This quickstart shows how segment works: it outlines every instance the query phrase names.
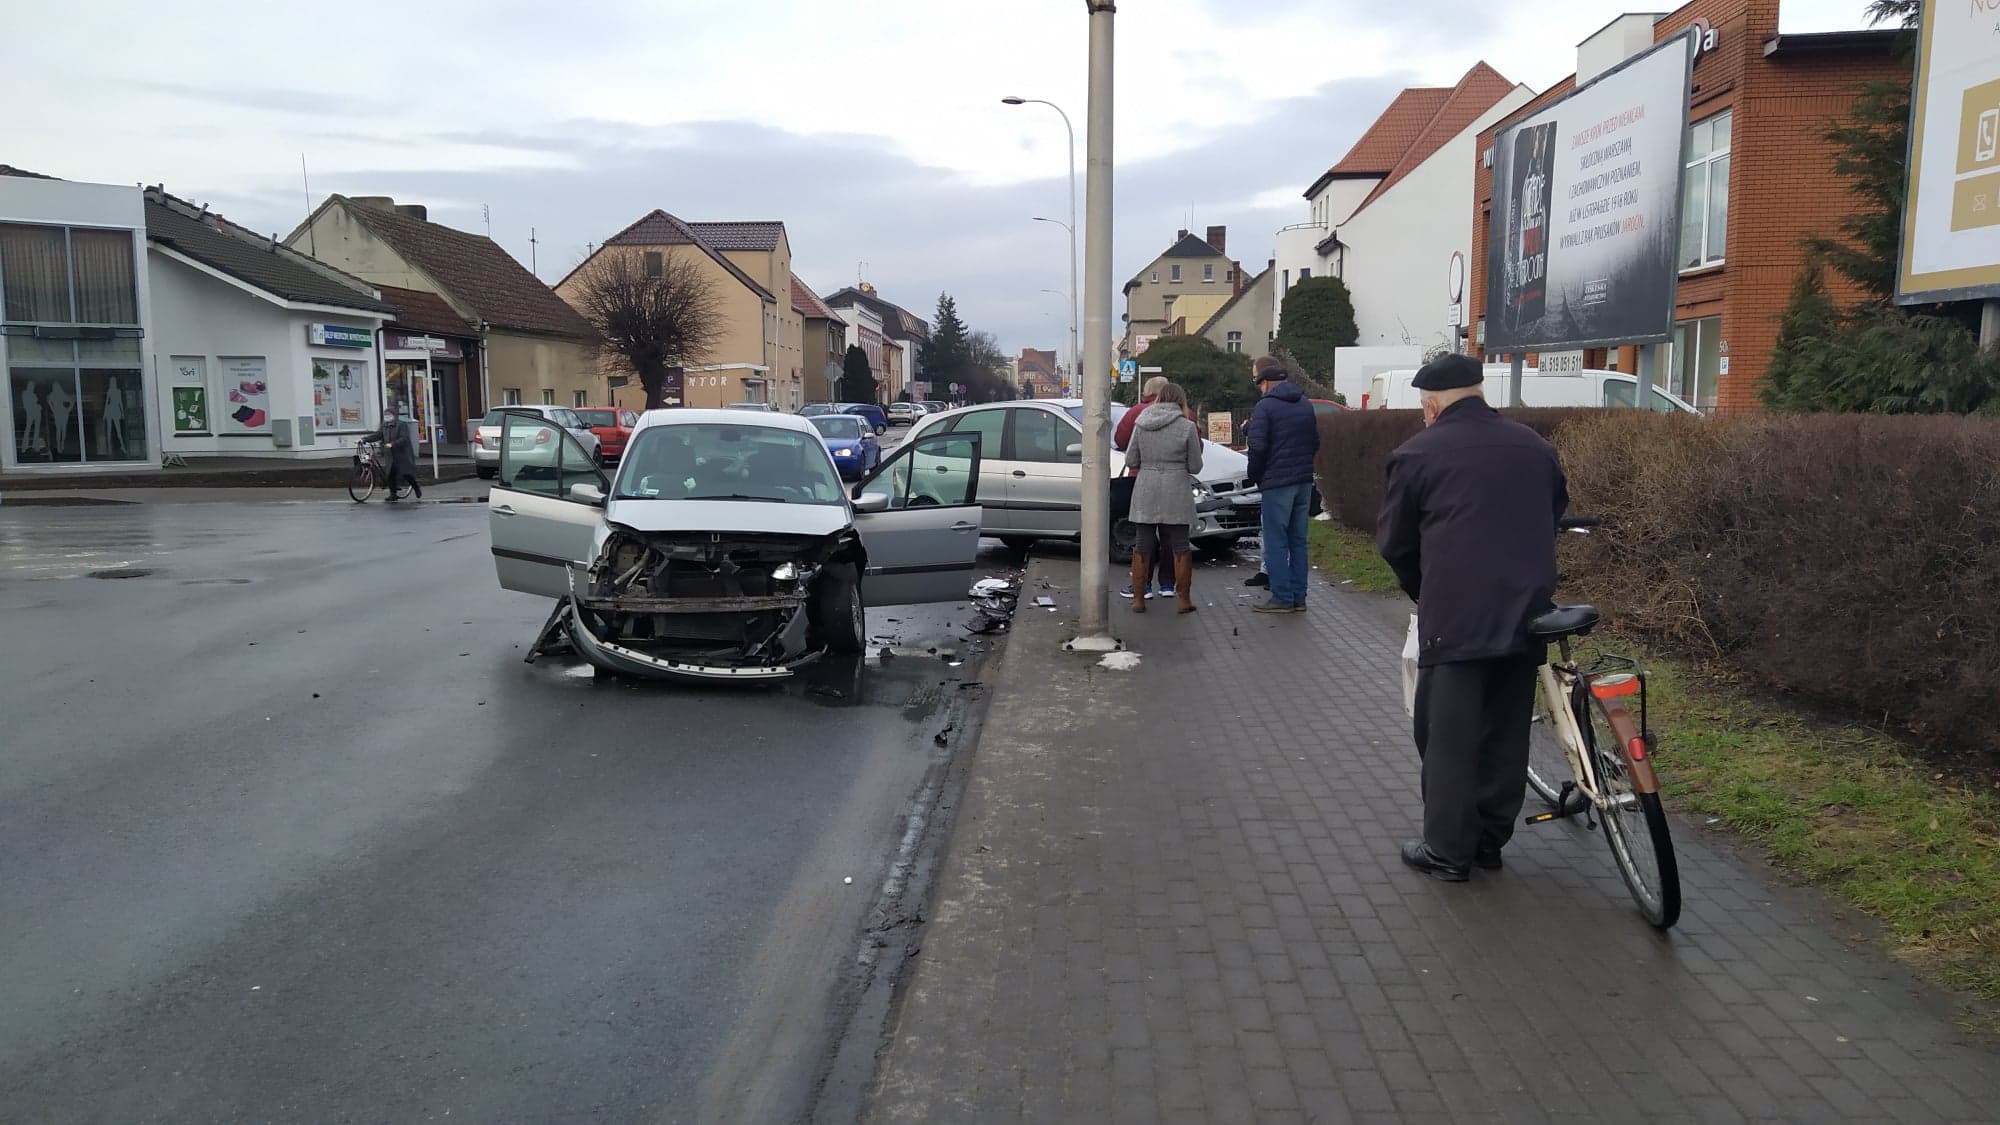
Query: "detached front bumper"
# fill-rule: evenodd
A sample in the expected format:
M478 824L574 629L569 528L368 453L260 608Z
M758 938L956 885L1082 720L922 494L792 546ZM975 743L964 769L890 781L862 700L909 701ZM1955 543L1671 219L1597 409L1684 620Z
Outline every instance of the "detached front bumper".
M768 682L789 678L795 671L816 661L821 654L817 651L810 651L788 662L777 664L725 664L648 654L623 645L597 640L582 623L573 605L568 612L567 626L569 639L579 655L594 666L614 673L638 678L711 682Z

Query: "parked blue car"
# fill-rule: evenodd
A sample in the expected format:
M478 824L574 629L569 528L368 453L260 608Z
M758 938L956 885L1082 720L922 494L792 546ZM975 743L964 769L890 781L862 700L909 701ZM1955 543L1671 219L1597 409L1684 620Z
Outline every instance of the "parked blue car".
M863 417L875 435L880 435L886 432L889 424L886 412L882 406L874 404L840 403L835 406L840 413Z
M859 479L879 466L882 458L881 446L864 417L850 413L816 415L807 419L819 433L822 441L832 456L840 476L844 479Z

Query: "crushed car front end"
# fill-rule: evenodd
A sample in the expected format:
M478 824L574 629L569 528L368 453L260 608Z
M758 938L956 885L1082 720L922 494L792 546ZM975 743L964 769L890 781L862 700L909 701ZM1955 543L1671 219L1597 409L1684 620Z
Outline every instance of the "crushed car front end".
M588 571L572 571L568 635L576 651L596 667L632 677L754 682L782 679L819 657L826 649L822 583L838 582L857 565L861 548L851 527L815 534L720 531L642 531L612 524Z

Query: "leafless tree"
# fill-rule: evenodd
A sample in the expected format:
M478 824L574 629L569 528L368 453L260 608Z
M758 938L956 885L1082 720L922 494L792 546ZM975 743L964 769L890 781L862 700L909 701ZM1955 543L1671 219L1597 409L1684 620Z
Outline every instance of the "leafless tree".
M618 249L599 254L597 260L585 266L574 289L573 303L581 315L595 327L604 340L603 351L620 357L638 376L645 391L647 410L684 404L684 368L702 362L720 340L726 328L723 301L713 281L694 257L673 251L641 252Z

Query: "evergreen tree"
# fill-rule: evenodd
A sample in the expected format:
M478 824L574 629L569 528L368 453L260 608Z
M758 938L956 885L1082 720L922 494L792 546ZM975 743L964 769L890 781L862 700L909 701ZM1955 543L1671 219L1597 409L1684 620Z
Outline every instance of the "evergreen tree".
M858 346L850 346L845 354L839 393L842 401L856 403L871 404L877 401L877 383L864 350Z
M1343 280L1335 277L1314 277L1298 282L1285 294L1281 308L1281 326L1275 346L1293 358L1313 380L1324 383L1332 383L1336 348L1354 346L1359 340L1351 295Z
M964 368L970 357L968 349L968 332L956 309L955 301L948 293L940 293L930 336L919 349L919 368L922 378L934 382L963 382Z

